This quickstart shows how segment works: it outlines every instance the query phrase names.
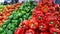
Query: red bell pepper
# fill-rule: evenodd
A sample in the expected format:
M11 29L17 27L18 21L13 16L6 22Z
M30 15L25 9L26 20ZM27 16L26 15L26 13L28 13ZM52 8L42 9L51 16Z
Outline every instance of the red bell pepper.
M42 2L38 4L37 7L38 8L39 8L43 7L43 3Z
M48 17L52 16L52 13L46 13L45 16L45 18L50 18Z
M35 33L38 34L40 33L36 31Z
M46 31L48 29L48 25L44 23L40 23L39 26L39 30L44 31Z
M32 15L35 16L38 14L44 14L42 12L37 10L38 9L34 9L32 12Z
M49 7L47 6L43 6L41 9L41 10L43 13L47 13L49 9Z
M45 3L49 1L50 0L41 0L41 2L45 4Z
M24 29L22 28L17 28L15 32L13 33L16 34L24 34Z
M45 18L44 14L37 14L36 17L37 21L40 22L44 21L45 19Z
M54 3L51 1L49 1L48 4L49 8L51 5L52 7Z
M56 17L57 19L60 14L58 13L60 12L55 11L57 12L52 13L52 16Z
M50 30L50 34L60 34L60 30L57 28L52 27L48 30Z
M20 25L20 27L25 28L23 29L28 29L29 27L29 20L27 20L23 21Z
M35 34L35 31L31 29L27 30L26 30L25 34Z
M32 12L32 15L35 16L36 16L37 12L36 14L37 10L35 8Z
M38 33L41 34L49 34L49 32L40 32L42 33Z
M60 6L58 4L54 4L54 7L57 8Z
M54 4L55 11L59 11L59 5L58 4Z
M59 28L60 26L60 24L58 20L54 27L57 28Z
M48 12L51 13L55 12L55 8L51 6L50 5Z
M59 13L58 20L60 23L60 15Z
M29 26L31 29L37 29L38 27L38 23L36 19L35 18L31 18L33 19L30 19Z
M44 5L49 6L49 7L53 5L52 1L46 1L44 4Z
M46 24L50 25L48 26L53 26L57 23L57 19L52 16L48 18L46 18Z

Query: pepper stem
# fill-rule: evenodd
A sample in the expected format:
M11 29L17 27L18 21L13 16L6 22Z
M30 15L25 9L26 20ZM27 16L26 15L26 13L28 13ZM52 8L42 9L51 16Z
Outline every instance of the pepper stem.
M54 24L53 20L52 22L51 20L50 24Z
M34 27L34 24L31 24L32 27Z
M38 20L42 20L42 17L41 16L37 17L40 19Z
M48 8L44 8L44 11L48 10L46 9Z
M43 24L42 26L41 24L40 28L44 28Z
M55 34L57 34L57 32L52 33Z

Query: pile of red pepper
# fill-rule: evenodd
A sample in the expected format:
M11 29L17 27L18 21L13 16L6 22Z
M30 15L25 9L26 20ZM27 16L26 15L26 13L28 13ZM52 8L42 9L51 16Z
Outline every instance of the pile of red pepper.
M32 12L32 18L29 20L25 20L21 23L20 24L19 26L21 27L17 28L15 32L13 33L16 34L60 34L60 15L58 7L59 9L59 5L54 3L51 1L41 1Z

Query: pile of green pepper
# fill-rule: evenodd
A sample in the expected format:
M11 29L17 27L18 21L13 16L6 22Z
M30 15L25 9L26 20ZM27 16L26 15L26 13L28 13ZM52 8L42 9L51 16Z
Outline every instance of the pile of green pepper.
M30 1L30 2L23 3L22 6L20 6L18 10L14 10L10 16L9 15L8 20L6 20L0 29L0 34L13 34L13 33L18 26L19 28L19 25L22 21L27 20L31 18L32 11L35 6L37 5L35 4L34 3Z

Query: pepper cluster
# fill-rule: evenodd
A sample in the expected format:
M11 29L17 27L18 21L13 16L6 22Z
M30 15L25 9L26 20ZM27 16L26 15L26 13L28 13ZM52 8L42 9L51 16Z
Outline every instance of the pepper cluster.
M18 9L18 7L22 4L20 3L16 3L18 4L9 5L3 8L2 12L0 12L0 27L4 22L4 20L5 22L14 10Z
M19 26L21 27L17 28L15 32L13 33L16 34L60 34L60 16L59 9L59 5L54 3L53 2L48 0L49 1L44 0L46 1L41 1L32 12L32 18L29 20L24 20L22 23L21 22Z
M26 19L30 19L31 17L32 11L31 11L36 5L31 1L29 2L24 3L17 9L19 10L14 10L8 18L8 20L7 20L3 23L1 28L0 29L0 34L13 34L16 28L20 26L19 25L22 21Z

